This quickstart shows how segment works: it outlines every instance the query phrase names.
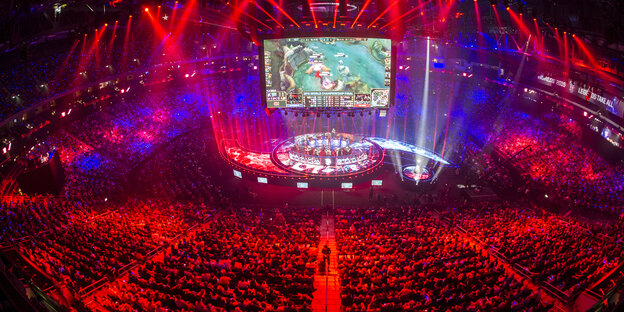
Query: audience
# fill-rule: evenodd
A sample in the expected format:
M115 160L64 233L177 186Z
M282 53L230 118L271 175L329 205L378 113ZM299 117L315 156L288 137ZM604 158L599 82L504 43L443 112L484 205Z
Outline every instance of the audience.
M542 283L548 283L570 296L595 282L624 259L624 245L616 240L622 239L622 233L617 233L618 237L598 237L596 232L588 229L584 224L568 219L535 211L524 205L517 207L507 202L499 201L495 202L476 202L459 209L452 209L454 221L471 235L504 256L508 262L527 269L535 281Z
M346 209L339 212L336 234L339 253L339 266L342 283L342 303L344 311L387 311L410 310L449 311L548 311L550 306L542 304L538 293L533 292L505 270L500 262L488 256L473 245L464 237L438 223L426 210L412 207L401 207L396 209Z
M312 283L315 270L316 250L320 236L315 222L308 212L287 208L277 211L263 211L241 208L223 214L210 220L195 232L190 233L166 252L163 261L151 261L129 274L128 279L115 282L105 294L97 298L99 305L115 311L161 311L165 310L198 311L311 311L312 294L314 290Z
M221 160L210 126L214 122L236 122L244 116L251 125L264 125L266 115L258 115L257 77L232 86L231 80L206 77L200 82L168 88L150 87L150 78L140 82L144 87L129 93L113 104L97 103L94 112L47 136L15 161L21 167L54 151L60 154L67 181L61 196L31 197L3 184L0 206L0 244L14 247L48 278L81 295L101 280L104 286L90 297L90 308L123 311L310 311L314 290L313 278L321 264L318 255L320 212L313 208L240 207L223 184ZM516 204L504 201L457 204L451 201L451 186L440 187L436 200L443 203L442 216L429 205L401 206L399 197L379 201L384 207L339 209L335 217L342 306L344 311L386 311L409 310L448 311L549 311L552 306L537 287L552 286L570 298L588 288L603 293L624 280L621 272L599 283L600 279L623 260L624 166L609 164L580 143L582 127L562 113L552 112L537 118L506 106L507 88L474 82L451 84L456 92L448 92L446 75L431 74L430 93L436 96L436 110L420 112L421 89L398 94L389 118L413 117L408 127L416 127L421 120L435 120L435 132L447 127L438 110L466 118L453 124L471 129L470 135L459 133L440 147L437 136L427 136L423 143L437 152L446 148L461 165L466 182L485 182L498 191L541 186L557 202L574 211L590 212L613 220L605 224L582 222L575 218L547 213L524 201ZM153 51L151 36L134 42L127 56L116 46L101 65L83 60L89 53L76 49L72 54L55 54L0 71L3 94L0 116L3 120L29 106L71 89L114 78L119 73L157 69L168 73L174 61L162 58L161 64L146 64ZM245 145L270 151L275 142L249 136ZM225 67L222 62L206 67L239 78L240 65ZM398 86L425 82L411 72L398 76ZM205 85L221 95L214 100L197 91ZM383 129L393 136L405 135L406 128ZM530 277L526 280L512 270L519 268ZM514 154L514 159L506 167L501 163ZM431 205L433 197L429 194L422 198ZM201 51L193 54L196 59L203 56ZM453 94L468 95L454 100ZM263 162L257 168L271 168Z
M514 110L509 110L500 115L497 125L501 128L493 132L488 141L508 157L527 147L523 152L513 159L513 165L523 173L527 182L537 183L547 190L549 194L559 200L569 208L574 210L594 213L611 216L618 215L623 212L624 202L624 165L612 165L601 159L597 153L581 144L574 128L570 132L558 131L539 119ZM569 119L551 119L550 122L558 122L561 127L574 127Z

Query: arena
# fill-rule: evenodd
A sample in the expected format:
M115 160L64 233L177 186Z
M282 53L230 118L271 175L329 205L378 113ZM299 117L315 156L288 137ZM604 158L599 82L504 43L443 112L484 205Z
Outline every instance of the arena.
M611 0L292 0L8 0L0 2L0 179L0 311L345 311L624 311L624 2Z

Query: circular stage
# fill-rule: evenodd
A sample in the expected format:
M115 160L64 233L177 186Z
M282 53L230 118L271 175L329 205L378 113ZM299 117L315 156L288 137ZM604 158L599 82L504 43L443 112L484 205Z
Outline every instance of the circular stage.
M368 137L345 133L332 132L322 133L310 133L297 135L277 142L270 152L250 150L242 146L236 140L226 139L221 141L221 156L232 165L235 177L271 184L295 186L299 188L318 187L339 187L344 188L344 184L354 185L381 179L379 175L383 168L400 168L395 177L405 182L434 182L434 172L440 172L441 167L457 167L454 163L431 151L405 142L377 137ZM422 163L414 164L419 159Z
M281 168L292 173L322 177L333 177L348 176L372 171L382 163L384 153L381 147L371 141L357 135L333 132L304 134L287 139L279 144L274 150L272 154L275 164Z
M415 182L422 182L430 180L432 176L428 169L420 166L418 165L409 165L403 167L402 172L404 178Z

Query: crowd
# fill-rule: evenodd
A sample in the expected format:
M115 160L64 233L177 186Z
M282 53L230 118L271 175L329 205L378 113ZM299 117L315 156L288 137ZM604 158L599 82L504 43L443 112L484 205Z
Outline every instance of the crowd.
M44 232L83 220L92 213L93 206L88 202L47 197L35 198L30 198L16 197L12 200L4 200L0 205L0 222L3 226L0 229L0 244L5 245L9 245L16 244L21 239L34 236Z
M511 163L524 175L525 185L537 184L541 187L548 190L548 195L559 201L567 207L577 211L593 212L604 215L611 216L621 214L624 201L624 165L613 165L606 162L594 151L582 145L578 137L578 129L571 120L564 118L549 118L550 126L540 119L514 110L507 110L499 116L498 123L499 128L490 135L489 141L496 149L509 157L519 152ZM569 128L570 132L560 130Z
M66 282L75 292L105 277L113 278L125 266L136 260L142 260L149 252L167 244L172 238L181 233L189 227L189 222L183 216L182 212L189 209L183 206L188 204L159 202L129 202L116 210L92 216L80 222L37 235L30 240L20 245L20 249L33 263L37 263L45 273L59 281Z
M234 77L196 82L190 86L180 83L167 87L143 87L110 104L97 103L91 115L66 124L35 147L21 161L55 150L60 154L66 174L66 185L62 196L34 198L12 194L0 204L0 243L14 246L53 280L62 282L77 293L106 278L109 282L96 295L92 305L113 311L310 311L314 276L319 264L317 257L319 212L312 208L294 209L239 208L232 204L232 194L223 188L224 175L210 128L202 125L224 126L222 133L244 147L268 150L276 144L267 137L245 133L237 125L247 122L250 129L280 125L259 111L258 93L250 92L260 82L254 78L232 86ZM507 202L481 202L446 210L452 225L458 225L466 234L455 229L426 207L403 206L368 209L339 209L335 220L343 310L348 311L385 311L408 310L451 311L548 311L550 307L531 283L522 282L507 266L519 267L538 285L551 285L569 296L593 284L624 259L622 216L615 224L594 226ZM595 211L609 215L621 215L624 202L624 167L609 164L579 142L581 126L561 114L546 114L542 120L503 106L506 88L488 88L475 81L448 85L446 75L432 75L430 97L436 108L421 113L422 91L414 89L406 94L398 94L397 105L390 110L391 128L385 132L394 137L416 132L421 120L435 121L434 134L422 140L433 148L439 142L449 114L458 117L451 122L474 128L473 138L462 137L447 148L463 161L467 182L483 181L506 190L518 183L497 156L474 142L480 140L504 158L520 152L509 164L522 173L525 185L541 184L553 198L574 209ZM130 71L144 66L140 60L153 53L152 38L145 39L149 44L137 43L130 56L115 48L98 67L92 62L85 63L79 45L73 54L58 54L0 72L1 99L11 101L0 110L1 119L69 87L113 76L119 68ZM398 76L398 85L424 82L423 77ZM268 128L275 139L287 135L286 130ZM620 275L596 287L603 289L622 280ZM448 200L451 190L442 187L437 200ZM220 96L204 96L203 85ZM385 204L400 202L395 196ZM468 94L465 98L453 98L458 94ZM387 127L382 121L373 127ZM151 257L160 250L163 256Z
M461 146L463 158L463 165L467 167L466 179L469 184L479 183L480 184L487 184L500 191L511 190L516 184L510 172L504 165L502 160L495 160L493 155L484 151L483 149L478 147L472 140L466 139Z
M134 94L127 97L120 103L103 107L98 111L81 120L67 126L66 131L97 150L107 151L117 161L130 167L138 163L153 152L159 145L172 139L176 136L189 129L189 125L199 125L198 119L204 115L198 111L199 102L184 102L183 92L189 89L179 90L171 88L161 92L159 91L145 90L145 94Z
M318 222L313 216L314 211L289 209L270 211L255 209L237 208L217 215L199 228L168 249L163 260L150 261L123 279L118 281L96 298L97 304L113 311L163 311L167 310L188 311L310 311L313 291L313 277L316 267L316 249L319 241Z
M205 130L197 130L207 113L201 106L202 100L187 88L152 93L150 105L145 105L136 97L128 97L128 101L112 104L82 120L71 122L39 143L18 161L24 164L47 155L53 150L60 155L66 175L64 193L59 196L31 197L20 194L5 194L9 200L3 200L0 218L4 226L0 231L1 244L17 246L19 251L53 281L62 282L76 293L94 283L105 278L113 280L126 269L145 260L148 255L170 243L172 239L212 214L217 209L227 204L228 200L221 191L221 186L211 181L215 168L216 148ZM199 132L205 133L204 137L191 136ZM85 127L84 121L90 123L92 127ZM148 146L137 150L136 146Z
M92 199L101 201L114 197L118 197L126 181L126 174L128 170L122 163L111 159L111 155L95 149L91 146L87 145L65 131L58 131L47 139L43 144L47 147L58 152L64 169L65 177L65 183L64 194L66 198L77 198L87 196Z
M220 186L212 182L218 175L219 168L215 165L221 162L217 153L215 143L209 136L206 130L193 130L178 137L148 160L136 172L136 184L141 186L142 195L150 197L163 198L190 199L197 202L206 202L211 204L227 202L225 195Z
M452 211L455 223L488 247L503 255L509 263L520 266L528 271L532 279L542 284L548 283L570 296L591 285L624 259L624 244L618 241L623 236L619 232L616 237L600 236L598 231L590 229L584 224L574 220L532 209L527 203L517 207L503 200L494 202L476 202Z
M336 221L337 227L336 236L339 253L339 267L342 284L342 303L344 311L386 311L409 310L450 311L548 311L551 306L541 302L539 293L533 291L505 270L499 261L490 257L459 234L443 225L426 210L409 206L396 209L345 209L340 211Z

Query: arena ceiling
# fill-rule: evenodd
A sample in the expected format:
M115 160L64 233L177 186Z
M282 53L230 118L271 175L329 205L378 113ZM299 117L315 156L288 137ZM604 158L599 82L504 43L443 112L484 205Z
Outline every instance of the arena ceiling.
M232 22L242 22L245 26L271 32L290 27L337 28L335 27L388 29L405 26L406 31L419 35L442 36L449 32L459 31L463 32L476 31L475 23L476 19L484 32L500 26L491 11L492 4L501 9L508 7L515 12L520 13L528 20L535 18L538 23L583 36L585 40L597 46L620 52L620 44L624 44L624 1L609 0L477 0L319 0L179 0L177 4L183 6L190 1L197 1L199 5L197 14L209 17L216 12L220 15L232 17ZM157 5L173 7L176 1L170 0L7 0L0 3L0 40L4 48L28 41L42 34L49 36L59 32L95 27L110 21L124 20L123 16L135 13L144 6ZM501 17L502 26L513 26L513 22ZM479 7L479 15L476 15L475 4Z

